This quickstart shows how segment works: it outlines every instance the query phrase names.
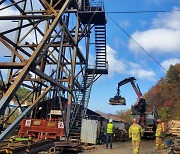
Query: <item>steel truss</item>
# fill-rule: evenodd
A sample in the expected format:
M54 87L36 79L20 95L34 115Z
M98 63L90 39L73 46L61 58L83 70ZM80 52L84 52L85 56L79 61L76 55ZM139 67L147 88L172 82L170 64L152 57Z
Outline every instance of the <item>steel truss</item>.
M0 23L4 23L4 27L0 27L0 78L1 82L0 86L0 90L2 97L0 100L0 108L1 126L4 128L0 136L0 141L2 141L19 125L22 119L27 117L36 118L41 105L49 101L55 102L59 104L59 109L61 109L66 123L66 134L68 138L72 123L75 119L78 105L83 107L81 114L85 114L88 105L92 84L103 74L107 74L107 68L106 55L103 55L102 61L96 59L101 53L103 50L105 54L105 48L101 46L96 53L95 65L91 68L89 68L89 54L94 52L95 54L96 49L91 47L92 40L90 36L93 34L92 29L98 25L106 25L105 21L99 21L103 23L98 23L99 19L96 19L96 15L103 12L103 8L99 2L93 7L91 7L91 1L87 0L4 0L0 2ZM29 90L29 94L23 100L19 100L18 89L23 87ZM9 118L17 111L15 110L21 110L21 114L7 128L5 127ZM13 101L17 103L17 107L6 116L6 111ZM24 109L24 104L28 101L29 103L28 107ZM80 49L80 45L85 46L84 50ZM104 39L102 43L97 42L97 44L105 44ZM66 105L62 105L64 104L66 99ZM99 14L98 18L102 16Z

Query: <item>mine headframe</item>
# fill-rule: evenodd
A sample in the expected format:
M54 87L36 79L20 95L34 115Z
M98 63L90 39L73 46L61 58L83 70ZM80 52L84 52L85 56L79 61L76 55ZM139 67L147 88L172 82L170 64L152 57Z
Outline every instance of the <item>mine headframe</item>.
M22 113L0 134L0 142L12 132L21 122L24 118L30 116L34 119L42 106L46 106L45 108L50 109L49 106L53 106L53 102L59 103L64 108L66 127L66 134L72 133L70 129L72 128L78 114L79 113L81 118L85 115L90 95L92 84L103 74L107 74L106 35L106 24L105 13L102 1L100 0L93 1L87 0L40 0L38 1L24 0L16 2L13 0L11 1L1 0L0 19L1 23L9 23L9 29L5 26L0 32L0 40L3 52L4 59L0 63L1 72L7 69L6 75L2 75L3 84L0 84L0 91L4 91L0 100L0 116L4 116L6 119L1 120L0 124L5 125L5 123L9 117L5 117L4 114L14 98L17 103L14 111L9 114L12 115L16 110L20 109ZM95 44L94 48L96 59L93 67L89 67L89 61L90 43ZM18 100L17 93L18 89L23 87L29 90L29 92L23 100ZM85 53L81 51L79 45L83 40L85 43ZM90 39L91 31L94 27L94 43ZM23 109L23 105L26 100L30 100L27 108ZM65 97L65 101L67 104L62 105L63 101L61 97ZM9 12L9 15L3 15L4 12ZM13 12L8 10L12 8ZM74 18L77 20L70 20Z

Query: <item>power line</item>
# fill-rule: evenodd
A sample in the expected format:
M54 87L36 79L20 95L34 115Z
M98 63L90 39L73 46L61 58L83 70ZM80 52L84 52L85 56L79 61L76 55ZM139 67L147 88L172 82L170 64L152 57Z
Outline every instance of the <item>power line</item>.
M161 13L174 12L180 12L180 10L158 10L160 11L156 10L158 11L154 10L155 11L151 10L149 11L108 11L105 13L112 14L129 14L133 13L131 14L138 13Z
M160 67L166 71L167 71L154 57L143 48L140 44L127 33L121 26L108 15L106 14L112 22L120 28L131 40L139 46L142 50L143 51L157 63Z

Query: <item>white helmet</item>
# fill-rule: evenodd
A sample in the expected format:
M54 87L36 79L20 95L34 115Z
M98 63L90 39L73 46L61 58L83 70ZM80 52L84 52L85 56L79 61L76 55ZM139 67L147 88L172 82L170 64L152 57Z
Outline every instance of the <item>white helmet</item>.
M112 119L109 119L109 122L113 122Z

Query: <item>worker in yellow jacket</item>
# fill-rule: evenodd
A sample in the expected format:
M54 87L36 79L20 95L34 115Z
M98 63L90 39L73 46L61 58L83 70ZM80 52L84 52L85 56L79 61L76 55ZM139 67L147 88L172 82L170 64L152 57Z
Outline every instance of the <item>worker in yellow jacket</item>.
M133 124L130 126L129 131L129 138L132 138L133 152L134 154L138 154L139 152L140 145L141 139L141 138L143 135L143 131L142 127L138 124L137 125L137 120L135 117L133 120Z
M155 135L156 137L156 150L158 150L162 148L163 148L164 144L162 142L162 138L163 128L161 124L161 119L158 119L157 122L157 126Z
M108 144L110 144L110 148L112 149L112 140L114 132L113 133L114 127L112 119L109 119L109 122L107 123L106 134L106 146L108 149Z

